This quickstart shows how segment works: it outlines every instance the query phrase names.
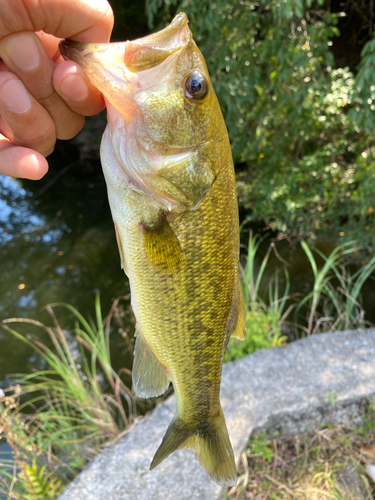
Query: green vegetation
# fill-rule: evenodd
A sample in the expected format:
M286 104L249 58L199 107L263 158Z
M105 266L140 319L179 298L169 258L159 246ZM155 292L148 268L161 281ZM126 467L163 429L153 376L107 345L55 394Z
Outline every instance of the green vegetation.
M272 462L274 455L271 444L268 439L266 433L260 434L254 434L251 438L249 442L249 446L247 449L247 453L252 454L259 455L270 463Z
M266 272L268 259L272 251L276 251L274 243L271 243L258 268L259 250L262 240L250 233L246 263L242 271L243 294L247 313L246 322L246 337L243 342L233 338L229 341L228 350L225 354L225 361L238 359L259 349L282 345L288 339L296 339L316 333L368 327L365 318L365 313L361 305L360 295L363 284L375 270L375 256L366 264L353 272L345 259L360 249L356 242L343 243L326 256L317 248L311 249L304 240L301 245L310 263L314 279L311 290L304 296L297 294L290 294L290 277L285 263L283 264L284 286L282 291L280 275L278 271L270 278ZM323 263L319 269L317 258ZM269 295L264 301L264 295Z
M247 500L261 499L280 500L284 499L313 500L333 499L338 500L355 500L362 499L373 500L375 492L374 481L366 470L366 464L375 463L375 446L368 444L375 441L375 406L370 402L364 425L359 429L349 426L338 426L325 428L303 436L279 437L277 433L271 439L264 434L251 436L247 450L242 456L241 465L237 486L230 489L225 496L226 500Z
M137 417L137 410L134 393L129 389L131 372L123 368L119 375L111 367L109 339L112 318L115 314L121 297L115 301L106 320L102 318L99 295L95 302L96 321L88 321L72 306L65 304L57 304L47 307L54 325L50 327L29 319L3 320L3 328L33 348L45 362L45 368L34 373L18 375L15 385L4 390L0 396L0 440L3 436L12 448L14 460L3 460L0 454L0 492L10 499L44 500L55 497L91 459L100 452L104 445L120 437ZM16 322L27 322L48 332L53 348L49 348L38 340L23 336L7 325ZM68 309L76 319L74 335L60 326L52 308L60 305ZM127 338L130 353L133 349L131 341ZM122 380L121 375L125 375L127 384Z
M330 3L322 0L262 0L258 2L226 0L146 0L146 7L150 24L166 24L178 10L187 12L194 36L206 59L228 128L235 162L243 164L238 167L238 187L240 204L246 211L250 220L263 219L275 229L296 237L325 232L348 241L359 238L372 249L375 243L374 225L375 221L374 193L375 189L375 131L374 39L368 41L363 50L362 61L358 75L347 67L336 68L331 47L339 33L337 25L341 15L331 11ZM362 6L353 1L353 9L364 13L371 30L374 8L368 3Z

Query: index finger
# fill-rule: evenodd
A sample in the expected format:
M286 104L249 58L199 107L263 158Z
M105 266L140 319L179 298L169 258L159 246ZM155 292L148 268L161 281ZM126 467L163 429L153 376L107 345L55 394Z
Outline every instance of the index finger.
M40 0L36 2L32 0L10 0L1 2L0 33L0 39L13 33L24 31L43 31L60 38L69 38L83 43L94 42L108 42L113 26L113 12L107 0Z

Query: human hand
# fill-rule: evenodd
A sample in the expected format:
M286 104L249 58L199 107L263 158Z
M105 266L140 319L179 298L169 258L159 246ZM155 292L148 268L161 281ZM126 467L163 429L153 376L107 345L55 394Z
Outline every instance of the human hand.
M113 26L113 16L111 8L106 0L47 0L36 2L32 0L2 0L1 5L0 30L0 174L31 179L40 179L48 171L48 164L45 158L53 151L56 139L71 139L83 128L84 117L96 114L104 108L104 101L100 92L90 83L82 69L75 63L63 60L58 50L59 40L67 38L84 43L93 42L108 42Z

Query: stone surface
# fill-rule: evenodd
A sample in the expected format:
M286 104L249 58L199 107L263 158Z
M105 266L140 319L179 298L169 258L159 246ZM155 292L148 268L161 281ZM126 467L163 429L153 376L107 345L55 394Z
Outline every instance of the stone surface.
M375 329L315 335L282 347L259 351L247 357L224 366L221 395L222 404L235 454L238 461L252 431L266 431L276 429L282 434L301 433L323 424L351 421L361 421L367 399L375 395ZM149 472L149 465L174 414L175 400L173 396L158 406L148 417L139 421L123 440L112 446L107 447L66 489L58 500L148 500L152 499L179 500L218 500L222 498L222 489L208 478L195 459L193 451L184 449L176 451L155 470Z
M333 479L338 483L343 493L343 497L346 500L368 500L369 496L366 490L364 483L361 479L358 468L352 465L348 465L333 475Z

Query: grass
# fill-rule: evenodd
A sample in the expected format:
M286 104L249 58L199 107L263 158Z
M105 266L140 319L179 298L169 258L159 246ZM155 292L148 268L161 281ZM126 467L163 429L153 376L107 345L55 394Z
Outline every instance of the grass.
M327 257L318 249L314 247L314 251L323 261L323 266L319 269L312 251L308 246L306 242L302 241L301 245L310 263L314 277L313 289L297 305L294 315L298 316L305 308L306 327L298 323L297 327L304 331L308 335L321 331L330 331L345 330L353 328L362 328L368 326L364 318L365 313L359 302L361 290L364 283L375 270L375 256L364 266L359 268L355 273L351 274L350 269L345 263L345 257L358 251L358 244L354 241L345 243L336 247Z
M229 500L372 500L375 496L375 485L366 468L368 464L375 464L375 413L373 408L360 430L349 426L338 426L323 429L301 436L275 437L269 441L265 434L251 436L247 451L243 453L237 484L227 492L224 498Z
M101 312L99 295L95 303L95 321L88 321L73 307L67 304L53 304L47 308L54 326L50 327L29 319L12 319L3 321L3 328L33 348L45 362L45 369L31 374L23 374L16 376L20 383L3 391L0 395L0 438L4 437L13 450L14 460L0 460L0 490L7 498L22 499L29 495L35 500L53 497L107 444L119 438L137 418L137 404L133 391L128 387L131 375L130 371L123 368L119 374L115 373L111 365L109 339L112 319L121 298L115 301L107 318L103 320ZM38 340L23 336L8 325L21 322L34 325L48 333L54 348L50 349ZM60 326L53 310L58 307L67 308L73 315L76 321L73 335ZM131 342L127 338L131 354L133 350ZM123 379L124 375L128 377L126 385Z
M259 349L282 345L288 339L297 339L317 333L369 327L361 302L361 290L363 285L375 270L375 256L366 264L353 273L349 265L352 255L361 249L356 242L348 242L338 246L327 257L318 248L310 248L303 240L301 245L311 267L314 280L310 291L303 296L290 293L291 285L287 265L278 254L275 243L271 243L263 259L259 259L259 249L263 239L250 233L245 265L241 270L244 302L247 311L245 340L241 342L236 339L231 339L224 357L226 361L240 358ZM283 278L278 271L270 280L266 276L267 263L273 251L283 263ZM319 257L323 264L319 267L317 262Z

